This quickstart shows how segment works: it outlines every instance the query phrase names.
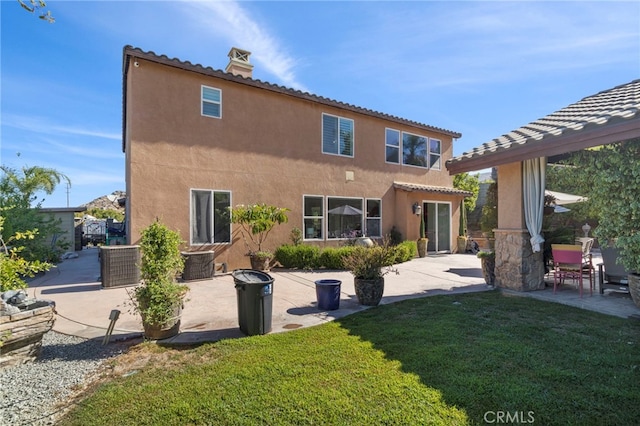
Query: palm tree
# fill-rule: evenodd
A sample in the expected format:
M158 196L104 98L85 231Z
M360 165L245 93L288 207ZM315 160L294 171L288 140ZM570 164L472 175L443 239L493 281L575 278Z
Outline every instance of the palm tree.
M1 203L7 206L7 202L17 204L23 207L29 207L32 201L36 200L35 194L39 191L43 191L48 195L52 194L58 184L63 180L70 186L71 185L70 178L54 169L37 166L29 167L25 166L19 171L13 168L6 166L0 166L0 170L5 174L0 179L0 189L4 195L0 200Z

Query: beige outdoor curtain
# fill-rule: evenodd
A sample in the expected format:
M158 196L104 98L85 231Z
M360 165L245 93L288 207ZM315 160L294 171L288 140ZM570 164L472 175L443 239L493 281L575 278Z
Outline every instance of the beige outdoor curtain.
M542 157L523 161L523 194L525 221L528 230L531 236L530 240L533 252L540 252L544 239L541 233L542 227L544 202L546 170L546 157Z

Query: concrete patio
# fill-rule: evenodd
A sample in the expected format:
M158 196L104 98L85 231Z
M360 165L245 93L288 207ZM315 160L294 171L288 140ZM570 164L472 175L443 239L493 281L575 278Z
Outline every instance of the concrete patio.
M141 337L142 327L139 317L130 313L128 291L134 287L103 288L100 279L100 267L97 248L88 248L78 252L79 257L65 260L47 273L32 280L29 285L29 296L51 300L56 304L57 318L53 329L58 332L90 339L103 339L110 324L111 310L119 310L120 314L113 330L111 341ZM269 273L274 278L273 291L272 333L280 332L324 323L369 308L359 305L355 297L352 274L345 271L298 271L275 269ZM478 257L470 254L434 254L397 265L398 273L385 275L385 290L381 305L407 299L434 295L486 291L493 289L484 283ZM238 325L237 297L233 277L229 274L222 274L206 280L188 282L190 290L183 312L179 335L162 341L168 344L194 344L244 336ZM607 291L601 296L597 288L591 297L586 285L583 299L579 297L578 288L565 285L554 295L552 285L543 290L525 293L504 290L506 293L560 303L625 318L637 318L640 312L627 293ZM324 311L317 308L315 281L322 279L341 279L340 309L331 311ZM599 262L598 253L594 253L594 265Z

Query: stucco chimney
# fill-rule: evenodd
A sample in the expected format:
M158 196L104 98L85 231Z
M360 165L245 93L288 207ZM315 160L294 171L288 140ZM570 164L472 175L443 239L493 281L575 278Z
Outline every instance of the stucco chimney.
M230 61L225 70L226 72L241 76L247 78L252 78L253 65L249 63L249 57L252 53L235 47L232 47L228 54Z

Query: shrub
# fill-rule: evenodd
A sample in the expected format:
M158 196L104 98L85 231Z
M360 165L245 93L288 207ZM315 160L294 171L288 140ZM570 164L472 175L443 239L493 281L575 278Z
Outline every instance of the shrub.
M302 245L283 245L278 248L275 253L275 258L284 268L293 268L304 269L315 268L320 265L320 250L317 246Z
M391 229L389 235L390 240L392 245L398 245L402 243L402 232L398 231L394 224Z
M406 262L416 257L417 253L417 245L416 241L412 241L406 240L395 246L396 258L394 263L401 263Z
M323 250L320 255L320 266L329 269L341 270L345 269L344 259L358 247L356 246L343 246L345 247L333 248L330 247Z
M188 290L188 286L176 283L176 276L181 273L184 267L184 261L179 248L182 242L177 231L170 230L167 226L157 221L143 230L141 235L140 248L142 252L141 267L142 285L128 292L134 311L140 314L144 323L154 325L164 325L172 318L176 307L182 304Z

